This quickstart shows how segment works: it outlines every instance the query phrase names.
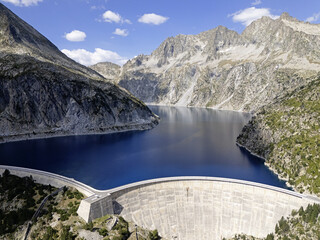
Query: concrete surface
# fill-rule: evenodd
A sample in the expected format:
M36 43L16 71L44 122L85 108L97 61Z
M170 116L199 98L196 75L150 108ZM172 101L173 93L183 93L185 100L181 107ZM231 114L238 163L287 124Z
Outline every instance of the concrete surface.
M96 193L98 191L93 188L71 178L68 178L60 175L47 172L33 169L18 167L12 166L0 165L0 174L2 174L7 168L10 172L10 173L21 177L32 176L35 181L42 184L49 185L49 184L55 187L59 188L64 186L68 186L76 188L79 192L83 193L86 196L90 196Z
M78 211L79 216L88 222L108 214L118 214L142 227L152 230L157 229L162 237L168 239L195 240L222 239L222 237L230 237L238 233L243 233L259 237L265 237L268 233L273 232L276 224L282 216L288 216L293 209L298 209L311 203L320 203L319 199L313 196L304 195L288 190L258 183L232 179L208 177L178 177L154 179L135 183L104 191L96 190L75 180L54 174L36 170L4 166L0 166L0 173L7 169L12 173L21 176L27 176L32 175L37 182L59 187L61 184L74 187L89 197L81 201Z

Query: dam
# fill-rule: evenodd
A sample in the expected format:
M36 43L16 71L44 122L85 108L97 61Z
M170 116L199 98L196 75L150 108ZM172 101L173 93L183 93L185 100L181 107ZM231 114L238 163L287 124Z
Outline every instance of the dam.
M108 214L118 214L140 226L151 230L156 229L163 238L170 239L192 240L197 239L218 239L227 238L242 233L259 237L264 237L269 233L273 232L276 224L282 216L288 216L293 209L297 210L302 206L306 206L311 203L320 203L318 198L263 184L233 179L209 177L175 177L155 179L134 183L108 190L102 191L96 190L75 180L54 174L36 170L6 166L0 166L0 173L7 169L14 174L21 176L27 176L32 175L37 182L60 187L64 185L74 187L89 197L82 200L77 214L87 222Z

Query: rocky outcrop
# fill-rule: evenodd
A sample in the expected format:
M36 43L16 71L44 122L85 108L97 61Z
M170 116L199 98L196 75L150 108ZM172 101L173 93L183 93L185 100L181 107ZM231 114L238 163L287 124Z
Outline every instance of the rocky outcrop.
M90 68L99 73L110 82L115 82L116 79L119 75L121 71L121 67L119 65L109 62L103 62L90 66Z
M126 89L145 102L156 104L187 106L210 107L222 109L249 111L254 111L266 104L272 102L275 98L304 84L308 77L316 74L320 66L320 25L312 24L299 21L284 13L281 17L275 20L268 17L264 17L252 23L240 34L221 26L197 35L180 35L166 39L151 55L140 55L129 61L123 67L121 73L117 79L118 84ZM278 75L288 76L279 81ZM297 74L304 78L296 78Z
M158 118L140 101L124 90L110 83L106 83L104 78L94 71L74 62L62 53L47 39L1 4L0 5L0 44L1 48L0 53L0 142L40 137L77 134L102 133L127 130L152 128L158 122Z
M310 193L320 195L320 175L319 171L320 157L320 136L319 132L320 126L320 76L309 79L310 83L295 90L276 100L273 104L263 107L244 128L237 140L239 144L245 147L255 154L264 157L268 166L277 174L282 178L288 181L288 185L294 187L297 191Z

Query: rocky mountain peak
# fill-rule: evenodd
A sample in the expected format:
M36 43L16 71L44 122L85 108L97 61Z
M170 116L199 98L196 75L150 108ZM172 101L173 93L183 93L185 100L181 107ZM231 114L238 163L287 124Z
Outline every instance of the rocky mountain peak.
M287 12L283 12L280 16L279 20L280 18L280 20L295 21L293 22L299 21L297 19L293 17Z
M125 64L117 81L120 85L148 103L167 104L181 106L196 106L248 111L255 110L287 91L286 89L295 87L302 83L304 78L293 75L298 72L304 76L308 76L319 70L320 62L320 34L319 25L302 22L292 17L287 13L283 13L280 18L263 17L253 22L240 34L223 26L219 26L210 30L194 35L180 35L168 38L150 55L139 56Z
M152 60L157 61L157 65L160 69L164 65L170 63L170 59L175 62L177 59L184 60L191 59L197 55L206 55L209 59L213 59L217 57L217 51L222 48L226 48L232 45L242 45L246 43L246 42L238 33L220 25L220 26L210 30L202 32L196 35L186 35L180 34L174 37L170 37L163 41L157 49L149 56L145 56L141 59L139 59L139 63L142 63L144 59L144 61L154 59ZM137 58L135 58L136 67L137 65Z
M287 13L283 13L278 19L272 19L268 17L262 18L253 22L240 34L251 42L260 46L264 46L265 50L266 51L262 52L266 54L270 52L285 53L291 52L290 57L287 62L295 55L300 58L304 58L309 55L314 51L313 57L316 62L320 60L318 52L320 39L320 25L307 23L292 17Z
M89 67L95 71L99 72L102 76L106 78L107 80L112 81L116 78L117 78L120 73L122 67L114 63L108 62L102 62L91 66Z
M28 24L21 19L0 3L0 142L52 136L97 133L104 133L122 130L149 129L158 123L158 118L141 102L126 91L113 84L106 82L104 78L95 71L75 62L62 53L57 47Z
M31 49L35 52L39 50L44 49L48 50L51 52L56 52L56 53L60 52L52 43L38 32L31 26L25 22L17 16L2 4L0 2L0 25L1 29L0 34L0 43L3 51L9 51L19 47L21 53L21 47L23 47L23 50L27 52L27 48Z
M30 25L24 21L2 4L0 2L0 55L12 54L16 54L30 56L42 61L53 63L66 67L71 68L77 71L82 74L86 74L97 79L101 79L100 75L94 71L90 69L85 67L69 58L65 55L51 42Z
M151 55L156 56L162 56L166 58L170 58L171 57L176 56L181 53L185 51L189 46L190 48L190 36L180 34L175 37L170 37L168 38L164 41L161 44Z

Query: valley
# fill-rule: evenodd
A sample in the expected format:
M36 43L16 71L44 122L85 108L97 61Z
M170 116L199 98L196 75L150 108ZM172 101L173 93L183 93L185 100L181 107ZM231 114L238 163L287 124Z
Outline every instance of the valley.
M220 239L226 236L231 239L319 239L319 212L320 182L320 73L320 25L296 19L285 12L278 17L267 13L247 24L241 33L220 25L212 29L191 35L181 34L167 38L150 54L139 54L120 66L114 63L94 61L92 66L85 66L73 60L63 53L73 52L61 50L34 28L0 2L0 164L39 169L76 179L93 187L109 191L105 199L97 193L86 199L73 188L58 194L58 203L50 198L50 203L34 226L30 239L160 239L160 236L173 239ZM0 178L0 221L1 239L21 239L32 214L53 188L34 182L32 177L19 178L4 172ZM97 24L137 24L109 10L95 20ZM75 30L62 37L80 46L87 36L84 32ZM170 18L151 13L138 18L139 23L150 24L150 18L157 18L155 26L166 22ZM112 34L127 38L130 32L126 29L117 28ZM101 55L78 49L92 59L105 59ZM102 53L115 57L121 62L125 61L116 53L100 49ZM170 177L163 184L153 179ZM79 217L76 212L79 206L83 207L80 212L86 216ZM209 182L206 186L190 179ZM108 225L111 220L116 222L112 227ZM109 190L118 187L120 192ZM133 184L127 190L125 184ZM112 213L104 216L107 209ZM19 1L20 7L27 3ZM145 181L141 186L135 182ZM74 33L81 35L69 38ZM95 214L103 217L96 220ZM268 230L264 225L268 221ZM156 225L160 235L154 229Z

